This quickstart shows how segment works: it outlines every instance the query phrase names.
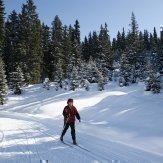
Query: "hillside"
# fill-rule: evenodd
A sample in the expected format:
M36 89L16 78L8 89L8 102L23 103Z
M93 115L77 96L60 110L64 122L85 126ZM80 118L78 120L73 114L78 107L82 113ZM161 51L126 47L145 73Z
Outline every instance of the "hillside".
M62 90L56 91L52 86L50 90L43 89L41 85L32 85L24 89L23 95L17 96L10 94L8 98L8 103L0 108L0 131L1 135L0 148L0 163L16 163L20 162L27 163L38 163L42 160L47 160L51 163L136 163L163 163L163 127L162 129L163 119L162 117L163 113L163 93L155 95L150 92L145 92L143 83L133 85L128 87L117 87L117 83L109 83L104 91L100 92L96 90L96 85L91 85L90 91L86 91L81 89L76 91L68 91ZM74 98L74 105L77 107L82 119L80 124L77 120L76 123L77 141L80 147L71 145L71 140L70 131L64 136L65 142L69 143L71 147L64 144L59 141L60 134L63 126L63 121L62 112L68 98Z

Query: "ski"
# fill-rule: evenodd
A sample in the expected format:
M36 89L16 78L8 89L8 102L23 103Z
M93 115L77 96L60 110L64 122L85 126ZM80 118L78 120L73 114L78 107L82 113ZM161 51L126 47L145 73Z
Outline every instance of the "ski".
M62 143L72 148L74 147L70 144L63 141L61 141Z
M74 144L69 142L61 141L62 143L72 148L78 147L79 148L85 151L90 152L91 152L91 151L82 146L78 144Z
M65 143L71 145L71 147L77 147L85 151L90 152L91 152L91 151L82 146L77 143L78 144L74 144L70 142L67 142L69 143ZM69 144L70 143L72 144Z
M82 145L76 144L77 148L78 146L79 148L84 150L88 152L92 152L90 150L86 149L87 148L80 146Z

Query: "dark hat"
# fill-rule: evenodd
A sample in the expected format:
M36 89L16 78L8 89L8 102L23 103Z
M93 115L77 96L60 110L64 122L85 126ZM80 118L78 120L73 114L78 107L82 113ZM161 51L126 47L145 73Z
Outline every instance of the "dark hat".
M67 100L67 105L69 102L73 102L73 98L72 100L71 98Z

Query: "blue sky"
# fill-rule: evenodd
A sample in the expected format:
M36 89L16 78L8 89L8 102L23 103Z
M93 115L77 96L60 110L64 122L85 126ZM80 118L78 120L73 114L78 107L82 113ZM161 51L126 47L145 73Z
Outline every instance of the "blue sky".
M74 24L75 20L78 19L80 23L81 29L81 36L83 39L86 34L87 36L89 32L94 30L99 31L100 25L106 23L108 24L109 32L111 38L116 37L118 30L121 31L124 26L126 32L128 31L130 22L131 14L133 10L137 21L139 25L139 30L147 29L149 32L153 32L153 27L155 26L159 36L159 28L160 24L163 24L163 0L34 0L37 7L37 11L42 22L50 26L55 16L55 15L59 15L60 18L63 24L69 25L70 24ZM22 3L26 3L26 0L4 0L6 9L6 15L10 14L12 10L21 11Z

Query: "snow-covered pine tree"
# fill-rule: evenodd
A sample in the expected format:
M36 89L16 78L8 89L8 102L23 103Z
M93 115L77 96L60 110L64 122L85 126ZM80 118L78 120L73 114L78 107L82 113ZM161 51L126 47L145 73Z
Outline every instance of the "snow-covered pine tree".
M80 85L80 87L85 87L85 80L87 79L88 69L88 64L87 63L83 61L83 62L80 63L78 69L78 75L81 82Z
M7 93L7 89L6 78L4 64L2 58L4 59L4 42L5 34L5 30L4 26L5 27L4 23L5 21L4 17L5 13L4 2L3 0L0 0L0 105L3 105L5 102Z
M97 55L96 55L98 52L94 43L95 41L95 37L93 38L91 31L88 36L88 49L89 51L87 55L87 58L89 61L92 56L92 59L95 59ZM96 41L98 41L98 37L96 34L97 38L96 36Z
M69 27L68 44L70 44L69 47L69 51L67 51L67 46L65 47L65 51L67 54L67 56L68 60L67 58L68 63L66 75L68 79L70 79L71 73L74 66L77 67L79 67L81 62L81 53L80 36L80 25L78 20L76 20L74 25L74 29L71 25Z
M125 53L126 51L127 64L130 65L130 68L127 70L130 80L129 82L135 83L137 81L138 75L138 68L140 64L139 65L140 57L141 47L143 43L141 43L143 36L142 38L142 33L139 33L138 26L134 13L132 11L131 20L130 27L131 27L127 35L126 40L126 48ZM126 77L123 78L126 80Z
M4 66L1 56L0 59L0 105L3 105L4 104L6 100L7 90L7 84L5 72L4 67Z
M146 30L144 30L143 39L144 50L145 52L149 52L150 48L149 34L150 33Z
M154 51L158 51L158 47L159 43L158 45L158 39L156 29L154 26L153 33L153 42L152 40L153 44L152 42L153 46L152 44L153 48Z
M57 64L59 61L60 59L60 63L62 67L63 66L63 62L64 58L63 53L63 28L62 23L58 15L56 15L52 23L51 45L51 51L50 56L51 54L51 60L49 64L50 64L50 70L53 75L52 76L52 81L56 80L55 79L54 72L58 71L57 70Z
M24 75L21 68L18 66L16 69L16 71L18 75L17 78L18 76L18 84L20 87L24 86L25 83L23 82L25 82Z
M70 57L72 53L72 46L71 37L71 33L66 25L63 27L63 67L64 77L67 77L67 70L69 62Z
M74 26L74 28L72 34L72 53L74 54L75 58L75 66L79 66L81 59L81 51L80 36L80 25L78 20L76 20Z
M90 33L89 40L89 46L90 52L89 56L90 54L89 60L91 56L93 60L94 60L99 57L99 52L100 54L102 49L101 48L101 43L99 39L99 36L96 31L93 31L92 36Z
M144 81L145 77L145 72L144 74L145 70L146 60L146 55L147 51L143 50L145 49L144 38L143 34L140 30L139 34L138 39L135 44L136 44L134 48L136 49L135 52L135 53L134 57L133 57L135 61L133 63L131 62L133 65L133 76L132 83L134 83L140 81Z
M151 69L150 68L149 75L146 80L145 82L146 86L146 91L152 91L154 94L159 93L160 93L161 86L160 83L160 78L158 77L160 77L159 73L155 73L157 72L155 71Z
M82 42L82 58L83 60L88 62L90 58L89 53L89 46L87 37L85 35L84 42Z
M86 91L89 91L90 89L90 84L88 80L86 78L84 81L84 86Z
M161 88L159 76L156 74L154 77L152 83L153 81L152 85L151 90L154 94L160 93Z
M63 82L63 86L64 90L68 90L69 84L68 80L66 78Z
M64 88L63 87L62 83L63 85L64 75L62 65L60 58L57 64L56 65L56 69L57 67L55 74L54 72L54 76L53 79L54 77L54 82L58 83L58 85L60 88Z
M90 71L89 67L89 63L85 62L81 62L79 66L78 72L79 74L80 83L80 87L85 88L88 92L89 90L89 88L90 82L88 81L90 73L89 69Z
M139 37L141 37L136 40L135 41L132 45L133 46L128 49L130 50L127 50L127 56L128 62L131 66L132 67L131 72L131 83L136 83L140 77L141 75L140 70L142 70L144 66L143 63L144 65L144 54L142 48L143 50L143 46L142 36L141 32Z
M98 80L98 90L100 91L104 90L104 84L105 84L103 75L102 74L99 70L97 70Z
M72 70L70 81L70 90L76 91L74 90L79 87L80 83L79 77L78 74L77 68L74 66Z
M71 77L72 72L74 65L75 67L75 56L76 55L73 54L69 55L68 64L66 74L66 76L69 80Z
M150 56L150 63L152 66L152 70L156 72L160 71L159 70L159 61L160 63L159 59L159 55L157 51L153 51L152 49Z
M110 38L108 32L107 25L105 22L105 26L104 28L101 24L101 28L99 36L99 48L100 46L99 52L96 58L97 66L99 70L100 71L101 71L105 81L106 83L108 80L108 72L109 68L111 70L113 62L113 59L111 51L111 47Z
M4 0L0 0L0 48L2 51L4 44L4 40L5 36L4 38L5 34L4 29L5 25L4 27L5 18L4 20L5 16L5 13Z
M9 76L9 88L15 91L13 92L16 94L21 94L21 88L24 84L25 78L24 80L24 75L20 67L18 66L16 69L16 71L10 73Z
M98 69L95 62L91 59L93 58L90 58L90 60L87 66L88 71L87 72L87 80L91 83L97 83L98 81L98 73L97 75Z
M131 83L132 77L132 66L129 62L128 55L127 53L123 53L122 56L121 61L120 76L120 80L119 82L121 86L125 86L129 85L130 81Z
M130 49L132 46L135 42L136 40L137 42L139 30L138 29L138 24L134 13L132 11L131 18L131 23L129 24L130 26L131 27L127 36L127 45Z
M43 70L42 75L42 80L45 78L51 78L50 68L50 64L49 63L51 62L50 53L50 29L47 25L43 24L42 25L42 43L43 59L43 65L42 70L43 68L42 72Z
M21 67L23 71L25 79L27 82L29 79L29 83L33 83L32 84L40 82L42 69L41 64L42 66L42 61L43 57L42 53L41 34L41 24L36 11L36 7L33 0L27 0L26 4L23 4L21 14L19 14L20 26L19 24L20 31L19 50L21 54L21 61L22 65Z

